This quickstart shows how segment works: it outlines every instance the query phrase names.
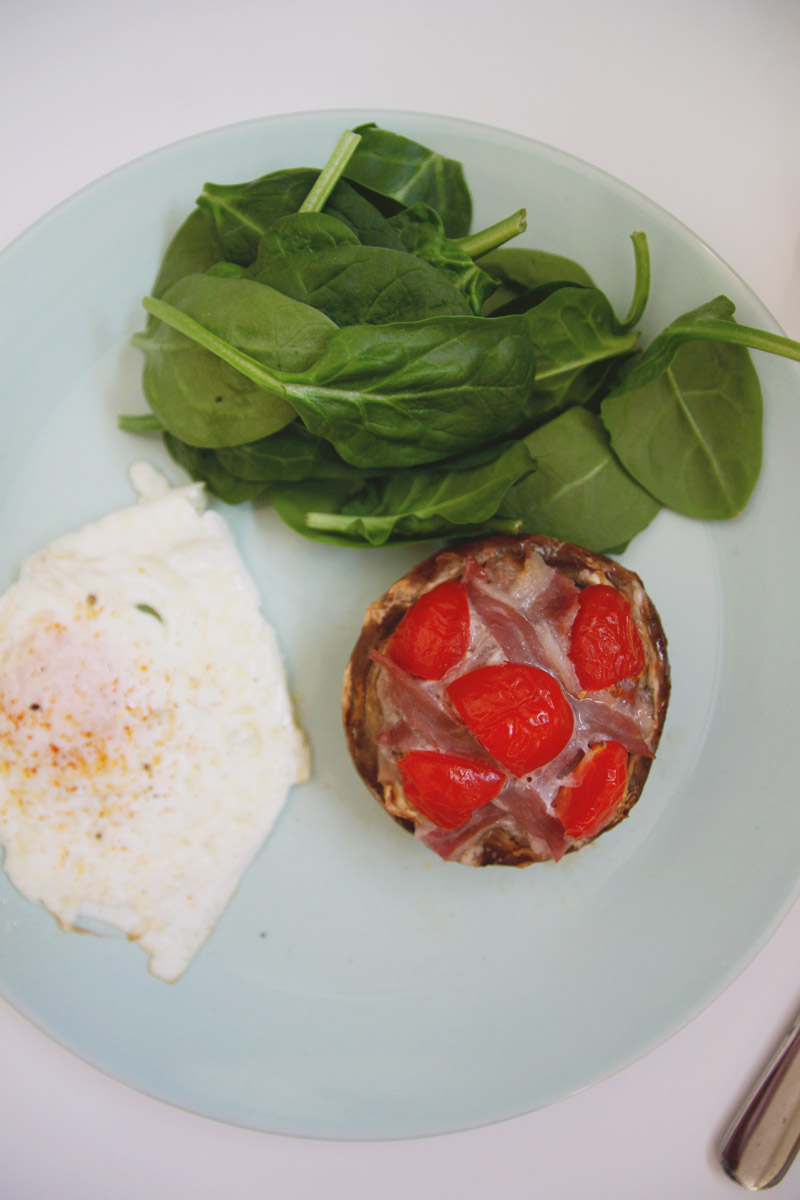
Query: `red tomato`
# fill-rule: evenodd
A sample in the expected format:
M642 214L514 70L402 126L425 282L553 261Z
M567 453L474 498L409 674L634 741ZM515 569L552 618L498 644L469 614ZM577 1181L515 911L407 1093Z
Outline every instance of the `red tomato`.
M411 674L428 680L440 680L464 655L469 645L470 623L469 602L464 584L452 579L443 583L420 596L406 612L388 643L386 653L395 663Z
M606 741L590 748L573 774L574 786L561 786L554 805L555 811L567 835L574 838L594 835L607 823L622 797L626 787L628 755L626 748L618 741Z
M569 656L574 665L581 688L588 691L606 688L625 679L640 675L644 667L645 660L642 642L634 621L630 604L616 588L606 585L593 585L583 589L578 598L578 611L572 627Z
M434 751L413 750L405 754L398 764L406 797L421 814L443 829L454 829L467 822L474 811L491 801L500 791L505 781L504 774L490 765Z
M552 675L534 666L523 664L508 663L477 668L454 680L447 688L447 692L458 713L490 754L516 776L520 777L552 760L569 743L574 727L573 712L558 683Z

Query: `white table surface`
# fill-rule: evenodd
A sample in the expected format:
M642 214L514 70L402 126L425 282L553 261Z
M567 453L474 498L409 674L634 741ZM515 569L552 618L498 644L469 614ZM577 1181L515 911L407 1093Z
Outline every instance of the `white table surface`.
M0 9L1 162L0 245L5 245L59 201L125 161L196 132L271 113L338 107L417 110L476 120L534 137L597 164L659 202L714 247L757 293L790 336L800 339L800 7L795 0L563 0L559 5L541 0L408 0L390 5L377 0L137 0L1 0ZM170 1108L104 1076L61 1049L0 1000L0 1197L4 1200L169 1200L415 1197L510 1195L579 1200L723 1200L741 1193L716 1165L715 1146L738 1096L800 1003L800 904L737 980L692 1023L647 1057L612 1078L543 1111L481 1130L416 1141L360 1144L289 1139L225 1126ZM800 1162L773 1194L800 1198Z

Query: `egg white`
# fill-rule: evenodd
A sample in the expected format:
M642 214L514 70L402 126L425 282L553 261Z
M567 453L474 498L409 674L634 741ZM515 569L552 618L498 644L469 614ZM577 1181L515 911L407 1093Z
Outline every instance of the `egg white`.
M205 509L202 484L171 489L148 464L136 464L130 475L141 499L136 504L56 541L24 562L18 580L0 599L0 837L7 876L25 897L44 906L67 928L88 917L122 929L150 956L150 972L168 982L178 978L213 927L281 811L291 785L309 778L309 751L294 716L275 634L260 612L257 592L221 515Z

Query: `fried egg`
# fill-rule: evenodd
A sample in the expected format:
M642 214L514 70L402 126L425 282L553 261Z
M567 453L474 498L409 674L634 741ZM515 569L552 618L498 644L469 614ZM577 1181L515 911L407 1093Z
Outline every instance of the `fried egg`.
M205 508L202 484L171 488L156 470L143 462L130 469L139 502L59 539L24 562L18 579L0 599L0 837L7 876L25 897L46 907L66 929L97 920L122 930L150 956L149 971L164 981L176 980L209 934L280 813L292 785L309 777L309 749L294 714L275 633L261 613L257 591L221 515Z

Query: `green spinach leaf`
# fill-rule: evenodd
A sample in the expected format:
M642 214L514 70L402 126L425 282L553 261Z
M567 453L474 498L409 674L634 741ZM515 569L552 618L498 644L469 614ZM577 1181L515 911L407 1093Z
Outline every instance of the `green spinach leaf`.
M351 227L338 218L324 212L297 212L281 216L265 231L260 240L255 262L247 271L250 276L255 276L260 268L266 263L280 258L306 252L317 252L345 246L361 246L362 244Z
M280 518L297 533L314 540L352 548L363 548L367 543L355 537L331 532L312 534L307 524L307 513L312 512L336 514L364 485L358 479L332 479L318 480L310 479L300 482L286 482L271 486L269 493L270 503Z
M224 260L223 250L211 223L200 209L195 208L180 226L168 245L152 288L152 294L158 297L163 296L173 284L190 274L202 273Z
M520 247L501 247L480 257L478 261L481 268L501 283L521 292L538 288L544 284L570 284L589 287L595 286L593 279L583 267L572 259L539 249Z
M564 286L595 288L591 278L581 265L570 259L543 251L520 248L501 248L479 260L479 265L499 282L499 287L483 306L482 315L493 316L527 312ZM628 315L621 321L613 315L614 332L621 334L631 332L642 318L649 296L651 272L648 243L645 233L635 231L631 236L634 252L635 270L634 291Z
M461 164L399 134L382 129L371 122L354 129L362 138L345 170L345 177L367 191L372 198L387 198L406 208L421 200L439 213L449 238L461 237L469 233L472 214L472 202Z
M299 421L276 433L252 443L215 450L222 465L231 473L243 479L265 483L333 479L364 479L382 476L404 468L357 467L344 461L330 443L309 433ZM487 444L453 458L438 461L436 466L448 471L466 471L491 463L505 451L510 441ZM135 423L136 418L122 418Z
M800 359L800 345L778 335L738 325L733 319L734 305L724 295L678 318L652 342L603 403L600 411L615 451L631 474L665 505L686 515L707 519L728 519L742 510L752 493L760 471L762 452L762 397L758 378L746 346Z
M378 546L390 542L427 540L436 537L475 536L491 532L518 532L519 520L493 517L509 487L533 470L535 465L523 440L510 444L492 463L470 469L429 468L399 471L357 489L342 483L335 492L326 487L321 505L319 483L280 485L271 489L271 500L279 514L297 530L312 538Z
M223 250L211 223L200 209L195 208L183 222L171 239L161 261L157 275L152 287L152 294L160 298L177 282L187 275L225 266ZM147 329L151 332L156 323L155 318L148 316Z
M303 371L292 374L268 368L171 304L146 297L144 308L222 359L272 395L290 403L310 432L331 442L343 459L358 466L412 466L448 457L520 429L537 409L533 389L536 370L526 318L447 317L381 326L357 325L336 330L318 358ZM217 280L221 284L246 282Z
M519 247L502 247L479 258L476 264L495 280L495 290L487 298L481 310L483 316L508 315L526 312L562 286L594 286L593 280L582 266L570 259L541 250Z
M261 237L281 217L298 212L320 173L313 169L298 168L278 171L244 184L222 185L207 183L197 201L198 206L208 214L226 259L248 267L255 259ZM402 250L400 239L376 207L342 179L334 189L323 210L349 227L363 244L388 246Z
M256 441L228 448L219 448L215 452L222 466L232 474L242 479L265 484L276 482L292 482L310 479L320 480L341 478L358 479L383 474L383 468L359 468L345 462L336 452L330 443L309 433L301 423L296 421L278 432Z
M470 311L468 300L441 271L415 255L387 248L357 244L271 256L260 252L252 278L319 310L340 326L416 321L428 317L464 314Z
M173 460L185 470L193 480L204 482L209 490L220 499L229 504L238 504L253 499L263 491L263 484L249 482L237 478L225 470L219 462L214 452L187 445L168 433L164 433L163 438L164 443Z
M278 394L268 392L215 355L168 324L159 321L131 339L144 353L143 388L151 409L167 431L193 446L208 447L240 444L271 434L295 419L295 410ZM320 355L336 328L323 314L250 280L223 278L207 275L190 275L171 287L166 294L169 312L182 312L262 366L291 371L301 369Z
M420 202L389 218L389 222L399 233L407 251L429 262L443 272L467 298L472 312L479 314L488 297L497 289L498 282L476 265L470 251L466 247L471 239L452 240L447 238L441 218L429 205ZM524 209L481 235L476 235L476 245L480 246L497 238L505 241L521 232L525 226Z
M545 534L602 552L616 551L649 524L660 508L660 504L627 473L612 452L607 434L599 417L583 408L571 408L528 435L524 441L537 466L537 470L513 486L500 507L498 515L519 519L525 532Z
M536 360L535 393L538 402L537 413L539 420L571 404L583 404L592 399L610 367L617 369L638 347L638 334L620 331L616 316L605 294L595 288L568 286L558 289L520 319L527 321ZM495 317L491 320L512 320L514 317Z

